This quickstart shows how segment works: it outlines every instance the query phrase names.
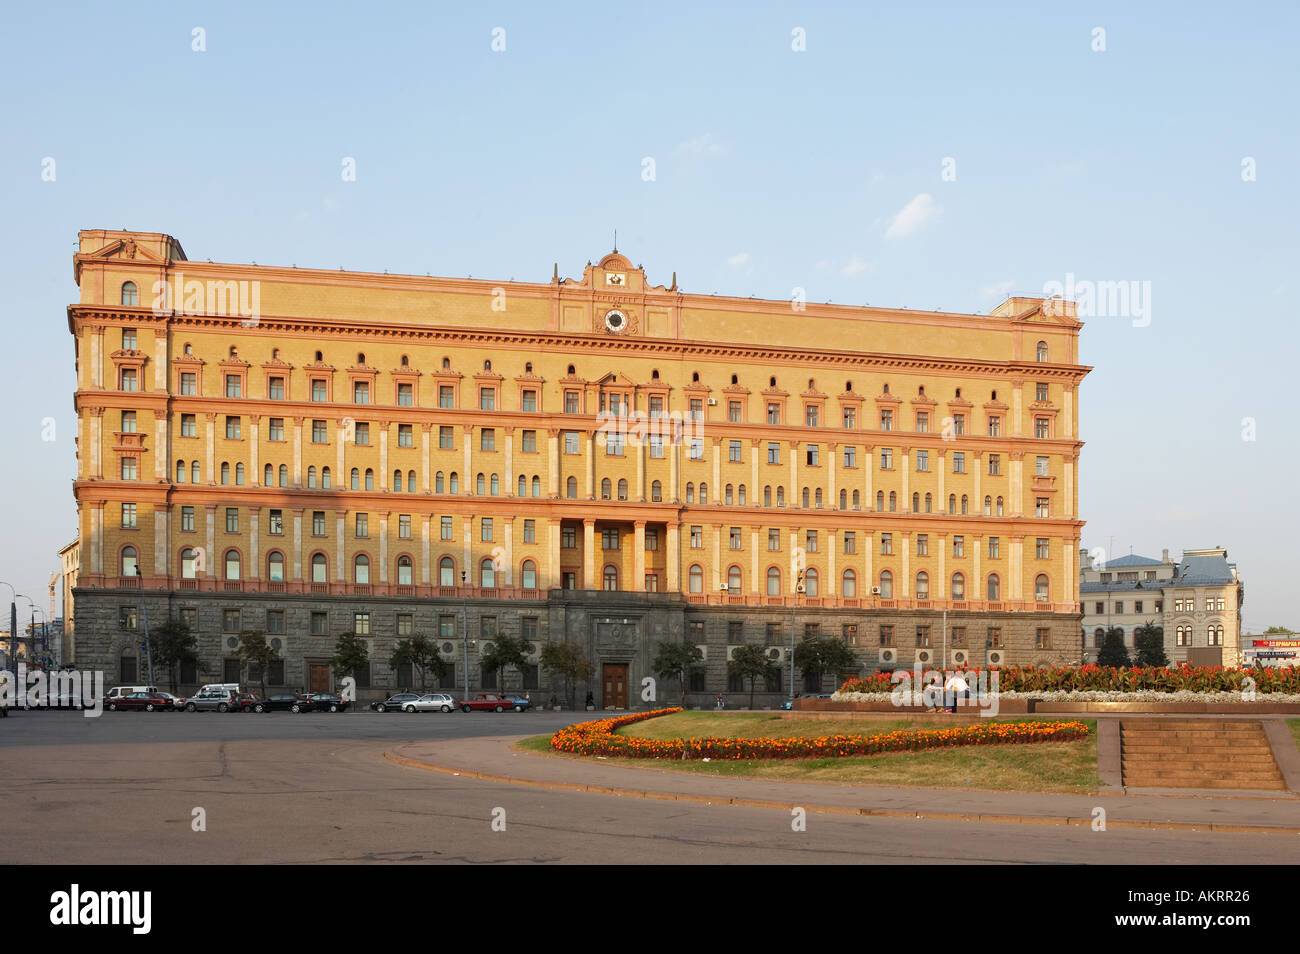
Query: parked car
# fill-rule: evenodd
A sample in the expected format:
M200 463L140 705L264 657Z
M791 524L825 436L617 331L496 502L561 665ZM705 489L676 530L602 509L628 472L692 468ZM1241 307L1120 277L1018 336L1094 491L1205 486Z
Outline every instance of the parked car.
M310 698L289 692L270 694L266 699L255 704L253 710L255 712L278 711L288 711L297 713L314 711L315 704Z
M450 712L459 707L457 701L448 693L428 693L415 700L404 703L402 709L406 712L418 712L433 711Z
M170 705L173 710L179 711L184 708L185 699L166 692L158 692L157 694L168 700Z
M219 712L238 711L239 704L237 691L212 687L208 687L186 700L184 708L189 712L214 710Z
M146 692L138 692L116 697L106 702L106 707L111 711L123 710L158 711L167 711L172 707L169 699L162 694Z
M407 703L415 702L420 698L419 694L408 692L394 694L382 702L372 702L369 707L375 712L401 711Z
M236 695L240 712L245 712L262 711L255 708L263 702L259 695L253 692L241 692Z
M106 695L104 701L106 706L115 700L125 697L134 693L156 693L160 690L155 686L136 685L136 686L113 686Z
M515 711L522 711L526 710L532 706L531 700L527 697L515 694L507 694L506 698L516 705Z
M471 699L462 702L461 707L463 712L482 711L504 712L507 708L521 713L527 705L527 701L521 699L517 701L508 697L495 693L479 693Z
M349 702L332 693L309 693L306 698L310 700L316 710L332 712L340 712L345 711L351 706Z

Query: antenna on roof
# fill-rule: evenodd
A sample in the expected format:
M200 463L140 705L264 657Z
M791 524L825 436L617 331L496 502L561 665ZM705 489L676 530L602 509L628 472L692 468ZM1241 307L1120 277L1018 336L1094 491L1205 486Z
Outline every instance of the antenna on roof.
M614 232L614 236L613 251L617 254L617 231L615 228Z

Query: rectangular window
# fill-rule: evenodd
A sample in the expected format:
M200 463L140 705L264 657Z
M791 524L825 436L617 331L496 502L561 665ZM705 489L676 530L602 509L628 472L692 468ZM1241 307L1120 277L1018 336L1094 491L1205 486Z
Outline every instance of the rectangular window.
M846 554L852 554L856 553L856 531L845 531L843 539L843 552Z
M1036 628L1036 649L1045 650L1051 648L1050 633L1050 628Z
M283 535L283 511L279 509L272 509L268 511L268 533L271 535Z
M780 447L779 443L772 442L767 444L767 462L770 464L780 464Z
M121 479L126 480L133 480L137 479L137 460L133 457L122 457L120 464Z
M1036 559L1045 560L1050 558L1049 545L1049 538L1036 538Z
M846 446L843 451L843 467L850 468L856 467L856 446Z
M601 541L603 550L618 550L620 546L620 533L618 529L605 529L601 531Z
M240 375L225 375L225 397L230 398L237 398L241 397L242 381Z
M928 534L917 534L916 540L917 556L924 556L928 555Z
M663 396L651 396L649 399L649 417L653 419L662 417L663 413Z
M409 424L398 424L398 447L413 447L413 425Z
M765 645L770 646L779 645L784 641L783 625L780 623L769 622L765 624Z
M856 427L856 409L852 407L848 407L843 409L843 427L846 429L852 429Z
M1000 554L1000 542L998 537L988 537L988 558L993 559L999 558Z
M953 457L953 473L958 474L965 473L965 465L964 452L954 452Z
M570 455L576 455L580 453L579 446L579 436L578 432L568 431L564 433L564 453Z
M616 432L611 432L606 435L606 456L611 456L620 457L624 455L624 435Z
M955 414L953 417L953 430L955 436L963 436L965 433L965 414Z
M237 416L227 416L225 423L225 434L226 438L236 440L241 439L241 418Z
M819 426L819 408L814 405L809 405L805 407L805 422L807 427L814 427Z
M480 410L489 411L495 410L495 389L490 387L480 388Z
M953 538L953 558L964 558L964 537L960 535L955 535Z
M370 391L368 382L362 382L358 381L353 384L354 395L353 400L353 404L370 404L369 397Z
M366 446L370 445L369 435L370 435L369 422L356 422L354 426L354 443L358 446Z
M954 648L966 648L966 629L963 625L958 627L952 627L950 632Z
M1040 518L1046 518L1050 517L1050 506L1049 499L1045 497L1036 497L1036 516Z
M702 526L691 526L690 531L690 547L693 549L702 549L703 545Z
M399 406L413 406L413 385L409 383L399 383L397 387L397 402Z
M1035 419L1035 438L1050 438L1050 424L1047 418L1040 417Z
M780 405L777 403L769 403L767 406L767 423L770 425L780 425Z
M328 439L327 432L327 421L312 419L312 443L321 444L326 443Z
M926 433L930 430L928 426L929 422L928 412L916 412L916 431L920 433Z
M880 533L880 555L892 555L892 533Z
M267 610L267 618L266 633L280 635L285 632L284 610Z
M691 460L703 460L703 438L691 438L689 456Z
M892 448L880 448L880 470L893 470L893 461Z
M448 541L453 539L453 525L451 516L440 516L440 539Z
M687 641L692 644L703 645L706 641L705 625L703 621L687 621Z
M988 454L988 476L998 476L1000 473L1000 455L996 454Z
M809 444L806 448L806 464L809 466L819 466L819 445L815 444Z
M359 538L364 538L368 537L368 513L355 513L355 536Z
M455 406L455 386L445 385L439 386L439 409L453 409Z
M525 390L522 394L521 404L523 412L534 413L537 409L537 392L534 390Z
M563 549L576 549L576 528L571 526L566 526L561 528L561 545Z
M988 419L988 435L995 437L1000 436L1000 416L994 415L990 415Z
M312 611L310 621L310 631L312 635L325 635L328 631L328 613L321 611Z
M692 398L689 402L689 419L695 421L703 420L704 415L702 399Z
M989 627L987 630L987 648L1002 648L1002 636L1000 627Z
M737 440L730 440L728 450L729 458L729 462L742 462L742 453L741 442Z
M180 376L180 393L183 395L193 396L197 393L196 380L196 374L192 372L182 372Z
M892 431L893 418L893 414L892 410L881 410L880 415L880 430L885 431Z
M123 503L121 506L121 527L129 529L136 528L137 524L136 519L136 504L132 503Z
M228 633L238 633L240 630L240 610L236 609L223 609L223 632Z
M284 433L284 418L269 418L267 437L269 441L276 442L281 442L285 440Z
M367 611L366 613L359 612L354 614L354 623L353 632L357 635L361 636L370 634L370 615Z
M121 411L121 433L136 433L136 411Z
M454 428L451 426L439 426L439 449L454 450Z
M569 414L579 414L579 393L574 391L566 391L564 397L564 413Z
M181 429L180 436L193 438L197 436L196 415L192 414L182 414L181 419Z
M744 637L743 621L737 621L733 620L728 622L728 637L727 641L729 645L741 645L745 642Z
M226 533L239 533L239 512L237 508L226 508L225 513Z
M311 402L323 403L327 401L327 383L324 379L316 378L311 380Z
M528 543L536 543L535 526L535 519L524 519L523 542Z
M181 530L184 532L193 532L195 528L194 525L194 506L183 506L181 509Z
M1143 614L1143 601L1135 601L1134 606L1134 614Z
M493 542L493 518L482 518L480 522L480 538L481 542Z
M325 512L321 511L314 511L312 518L312 535L318 537L322 537L326 534Z
M730 401L728 405L728 421L732 423L740 423L742 419L742 405L740 401Z
M738 527L731 527L729 530L729 549L734 550L742 550L741 535L741 529Z
M809 529L806 533L806 552L813 553L818 551L818 531Z
M400 514L398 522L398 535L399 539L411 539L412 534L411 529L411 516L408 514Z
M492 428L482 428L480 434L480 451L495 451L495 430Z
M883 648L890 648L894 646L894 625L882 625L879 627L880 635L880 646Z
M647 529L645 532L645 549L648 551L658 551L659 535L657 529Z
M1049 458L1044 456L1038 456L1036 459L1036 467L1035 472L1036 476L1050 476L1049 462Z
M780 532L778 528L769 528L768 533L768 551L780 551Z
M928 472L928 451L924 449L918 449L916 452L916 472Z
M916 648L926 648L930 647L930 627L926 625L916 627Z
M412 635L414 631L413 624L413 614L397 614L396 619L396 631L398 636L408 636Z
M662 435L651 435L649 438L649 457L661 460L664 456L664 445Z
M533 453L537 451L536 440L536 431L532 430L523 430L521 437L521 450L525 453Z

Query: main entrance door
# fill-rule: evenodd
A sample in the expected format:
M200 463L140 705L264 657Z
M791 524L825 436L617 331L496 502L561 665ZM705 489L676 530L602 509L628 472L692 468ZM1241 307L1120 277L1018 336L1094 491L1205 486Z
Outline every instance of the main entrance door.
M308 667L308 691L314 693L319 692L324 693L329 691L329 664L311 663Z
M603 664L603 679L604 689L602 699L602 706L608 708L627 709L627 690L628 664Z

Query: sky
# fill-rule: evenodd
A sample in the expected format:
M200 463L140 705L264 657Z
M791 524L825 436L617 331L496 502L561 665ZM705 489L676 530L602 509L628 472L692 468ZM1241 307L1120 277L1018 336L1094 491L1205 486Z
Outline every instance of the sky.
M1300 336L1287 304L1298 294L1300 127L1296 120L1298 5L1287 3L818 4L52 3L0 7L0 277L3 281L0 442L0 578L44 607L59 548L75 537L74 351L65 310L78 297L71 264L78 229L124 228L173 234L194 259L548 282L554 262L570 277L617 244L658 285L677 277L684 291L784 299L802 287L810 300L984 313L1008 296L1123 282L1129 307L1098 307L1082 319L1081 362L1093 367L1080 391L1082 545L1158 557L1162 549L1224 545L1245 579L1244 629L1300 625L1287 563L1298 521L1289 496L1300 457L1291 400Z

